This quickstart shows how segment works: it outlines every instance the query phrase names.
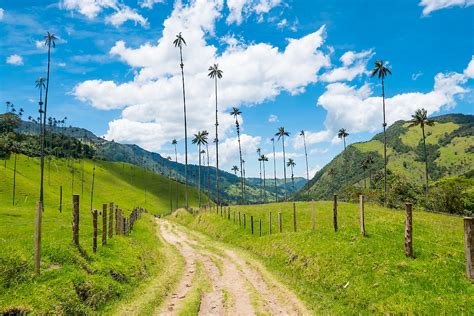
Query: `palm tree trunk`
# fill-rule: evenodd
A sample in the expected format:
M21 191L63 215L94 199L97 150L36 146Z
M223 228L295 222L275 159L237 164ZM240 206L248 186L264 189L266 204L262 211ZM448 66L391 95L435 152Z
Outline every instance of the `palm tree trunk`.
M178 174L178 163L177 150L177 146L176 144L174 145L175 149L175 157L176 169L175 173L176 189L176 208L178 208L179 202L179 191Z
M262 162L263 166L263 184L264 204L266 201L266 192L265 188L266 186L266 182L265 177L266 179L265 168L265 163L264 161Z
M278 194L277 185L276 168L276 160L275 147L274 140L272 137L273 158L274 170L274 179L275 197L275 202L278 202Z
M428 180L429 182L428 175L428 167L427 156L426 145L426 141L424 125L421 125L422 130L423 142L424 151L425 169L425 178L426 182L425 195L427 198L429 188L428 185Z
M169 192L170 208L170 212L174 211L173 210L173 206L172 191L171 186L172 188L171 173L171 167L169 170Z
M184 114L184 118L185 140L185 202L186 208L187 210L189 206L188 203L188 187L187 189L188 184L187 169L188 162L187 145L187 125L186 106L185 89L184 68L182 52L182 48L180 45L180 59L181 63L180 63L182 79L183 104Z
M348 182L347 181L347 169L346 152L346 140L344 135L343 139L344 145L343 158L344 168L346 169L344 173L344 178L345 186L347 187Z
M284 164L283 162L284 172L284 186L285 190L284 193L285 201L287 197L286 178L286 160L285 151L284 136L282 136L282 140L283 156Z
M210 162L209 155L208 144L206 141L206 146L207 164L207 193L208 197L207 198L208 206L210 206L210 171Z
M91 211L93 208L94 189L95 179L95 159L93 159L93 169L92 176L91 191L90 208Z
M218 101L217 92L217 75L215 78L215 94L216 114L216 123L215 121L216 137L215 141L216 143L216 180L217 200L217 204L220 205L220 201L219 182L219 150L218 152L219 147L218 128L218 106L217 99Z
M305 139L305 135L303 134L304 147L305 153L306 166L307 176L307 193L308 201L310 196L309 189L309 172L308 159L306 143Z
M198 177L198 182L199 200L199 208L201 208L201 147L200 143L198 147L199 155L199 160Z
M262 161L260 161L259 164L260 171L259 172L260 188L260 198L262 201L263 197L263 189L262 184L263 186L262 177Z
M244 204L244 180L243 175L242 156L241 144L240 135L240 129L239 124L237 118L236 120L236 125L238 140L239 149L240 165L241 191L241 203Z
M13 206L15 205L16 189L16 179L17 161L17 154L15 151L14 160L14 168L13 185L13 193L12 200Z
M382 76L382 89L383 109L383 124L384 144L384 206L386 205L387 185L387 149L386 128L386 123L385 102L384 83L384 79Z

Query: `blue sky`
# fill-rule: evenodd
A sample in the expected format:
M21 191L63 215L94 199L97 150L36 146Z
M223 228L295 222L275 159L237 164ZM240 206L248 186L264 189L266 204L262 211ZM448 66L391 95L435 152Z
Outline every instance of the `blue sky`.
M99 135L125 143L135 143L166 156L173 151L169 141L177 137L182 161L183 152L182 105L178 53L171 43L176 33L182 31L188 45L184 49L184 55L190 134L206 128L213 135L214 105L213 82L207 78L207 67L218 62L225 75L219 82L219 105L222 163L225 170L238 163L238 152L234 124L228 113L232 106L241 107L244 155L248 165L247 175L257 175L256 147L272 158L270 139L280 125L291 133L286 152L297 162L296 175L305 176L304 153L298 131L306 130L311 174L341 151L342 145L334 135L343 126L350 132L349 142L366 140L381 130L380 84L367 74L376 59L385 59L393 72L386 84L388 120L407 119L416 108L426 107L430 114L457 113L473 113L474 51L474 2L470 0L375 1L217 0L172 1L134 0L86 0L36 1L0 1L0 74L1 82L0 98L25 109L26 115L35 115L37 98L34 81L46 72L46 52L40 41L47 30L60 36L52 55L53 65L51 79L50 114L59 118L68 116L68 124L87 128ZM197 161L196 149L190 144L190 160Z

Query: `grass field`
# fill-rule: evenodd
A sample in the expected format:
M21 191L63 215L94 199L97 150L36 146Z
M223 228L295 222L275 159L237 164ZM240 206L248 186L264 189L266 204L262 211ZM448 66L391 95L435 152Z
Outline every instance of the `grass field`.
M311 203L301 202L297 206L297 233L292 232L292 203L232 207L230 221L212 212L205 212L195 217L188 215L172 219L186 226L207 234L213 238L247 249L265 264L268 269L297 293L315 313L345 314L366 313L409 313L426 314L459 313L474 314L474 285L466 277L463 247L463 225L462 218L414 210L414 259L404 256L404 212L386 209L373 205L366 205L366 223L367 237L362 237L359 228L358 205L340 202L338 212L339 232L334 232L332 221L332 202L315 202L316 230L312 232ZM233 222L234 211L246 215L247 222L246 229ZM277 212L282 212L283 224L283 233L278 233ZM268 217L271 210L273 234L269 235ZM250 231L249 216L254 216L254 236ZM259 219L263 222L262 237L259 237Z
M84 193L81 197L80 218L80 235L81 251L72 245L71 221L72 187L71 161L55 159L51 160L51 172L49 176L46 167L45 184L45 210L43 214L42 273L40 277L33 277L33 246L35 205L38 199L39 159L18 155L16 183L17 183L16 204L12 206L13 170L13 156L4 164L0 162L0 312L15 308L41 313L89 314L99 311L103 313L113 310L115 304L123 300L125 294L130 295L136 287L150 278L166 271L163 266L171 263L163 260L163 243L156 237L154 220L151 215L145 215L138 222L130 236L115 236L103 247L99 245L97 254L92 254L92 218L90 212L90 195L93 161L76 161L74 175L74 193L82 194L82 162L84 166ZM103 203L116 202L126 213L136 206L142 206L156 213L169 211L169 179L128 164L105 162L96 162L94 207L100 210ZM197 206L198 197L196 189L190 188L190 206ZM63 185L63 211L59 212L59 185ZM179 184L179 201L184 204L184 187ZM172 196L175 201L175 183L171 182ZM165 295L157 291L156 295ZM99 228L102 222L99 218Z

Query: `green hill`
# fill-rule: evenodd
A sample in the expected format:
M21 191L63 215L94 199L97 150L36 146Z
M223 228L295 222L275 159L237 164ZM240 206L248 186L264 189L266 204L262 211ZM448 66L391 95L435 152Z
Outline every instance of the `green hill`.
M353 186L353 192L371 188L380 190L383 180L383 134L381 133L366 142L354 143L348 146L345 152L338 155L315 175L308 185L311 197L317 199L326 199L335 193L342 192L347 187ZM451 114L432 118L437 123L432 127L426 127L426 139L428 158L428 169L431 183L447 177L459 176L469 174L474 168L474 115ZM387 129L387 147L388 163L387 167L391 182L400 180L412 187L414 191L423 192L424 170L424 161L421 131L420 127L408 127L409 123L405 121L397 121ZM366 171L362 167L362 163L369 155L373 157L373 162ZM299 194L303 199L306 191L306 186Z
M43 214L41 277L34 277L33 272L34 219L39 190L39 159L21 155L17 157L16 192L16 204L12 205L14 154L9 159L0 165L0 313L8 311L32 311L36 314L89 314L96 311L108 311L146 280L166 272L166 267L172 263L166 261L162 241L156 237L154 220L151 215L144 215L137 223L130 236L115 236L104 246L99 245L97 254L92 253L92 219L90 208L93 162L89 160L75 160L73 169L73 160L52 158L50 175L46 170L45 181L45 210ZM164 177L127 163L96 161L93 207L101 210L103 203L115 202L127 216L133 207L141 206L155 213L166 212L170 209L169 188L175 200L175 183ZM72 192L80 195L80 250L73 246L71 229L72 213ZM197 207L199 194L194 188L190 188L190 206ZM59 187L63 186L63 209L59 211ZM179 183L179 202L184 204L184 187Z

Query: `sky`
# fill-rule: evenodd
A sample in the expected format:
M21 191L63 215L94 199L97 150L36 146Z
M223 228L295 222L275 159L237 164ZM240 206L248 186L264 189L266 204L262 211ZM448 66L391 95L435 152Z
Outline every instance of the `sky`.
M224 75L218 82L219 148L220 168L230 172L231 166L240 164L234 119L228 114L233 107L240 107L241 141L247 176L258 176L257 147L268 157L267 175L273 175L272 137L282 125L291 134L285 141L287 157L296 160L295 176L306 176L304 147L300 131L305 131L310 173L310 178L344 148L336 132L343 127L349 132L348 143L368 140L382 129L381 83L369 74L376 60L383 60L392 71L385 84L388 123L409 118L417 108L426 108L430 116L451 113L474 114L474 0L307 0L36 0L0 1L0 99L25 110L25 117L37 115L39 94L34 83L38 77L46 77L47 53L42 37L48 31L59 36L51 55L52 62L48 114L59 119L67 117L66 124L86 128L108 139L123 143L133 143L166 156L173 154L172 139L178 139L179 161L184 162L183 106L179 51L172 42L180 31L187 44L182 48L186 89L189 159L192 164L198 161L197 147L191 143L192 135L201 130L209 130L211 144L215 134L215 82L207 76L209 65L218 64ZM275 139L278 178L283 176L282 142ZM211 164L215 163L214 146L210 146Z

